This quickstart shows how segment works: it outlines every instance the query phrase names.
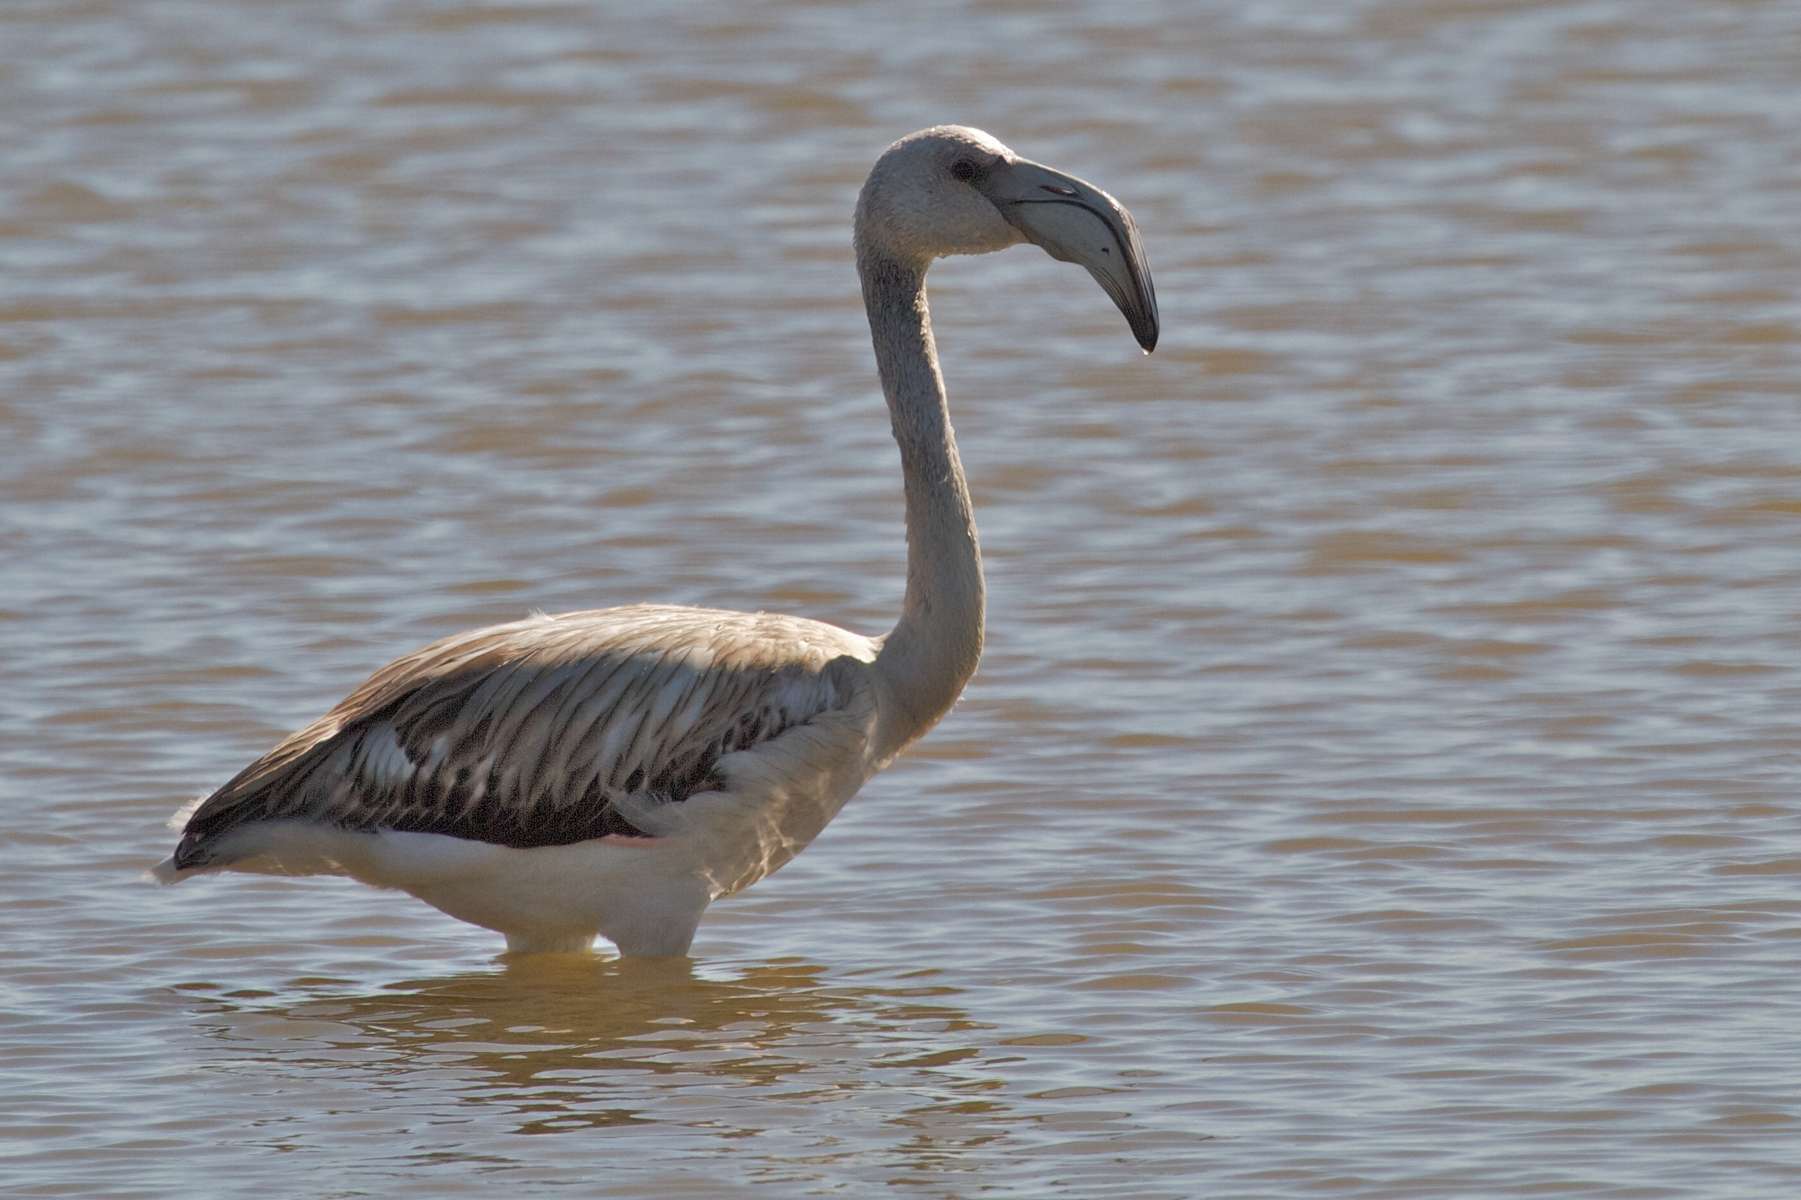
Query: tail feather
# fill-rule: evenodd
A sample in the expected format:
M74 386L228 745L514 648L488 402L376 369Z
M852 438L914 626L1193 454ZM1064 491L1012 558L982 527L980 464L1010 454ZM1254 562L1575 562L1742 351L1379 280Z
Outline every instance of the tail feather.
M177 833L184 832L189 822L195 813L208 797L205 792L197 795L174 811L166 822L166 827L170 830Z
M189 847L188 838L184 836L174 855L153 866L148 873L156 882L166 885L180 882L196 863L190 862L178 864L178 860ZM207 798L204 792L178 808L167 821L167 827L172 831L185 834L188 823L196 811Z

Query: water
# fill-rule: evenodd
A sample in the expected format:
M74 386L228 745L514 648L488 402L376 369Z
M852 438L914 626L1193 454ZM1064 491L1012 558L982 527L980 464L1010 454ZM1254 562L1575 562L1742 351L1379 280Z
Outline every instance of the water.
M868 1195L1789 1197L1801 1189L1799 760L1801 695L1800 9L1791 4L1408 2L951 6L702 5L632 17L582 4L13 2L0 9L0 96L12 133L0 185L0 787L11 827L0 891L0 1191L22 1196ZM989 557L991 649L959 710L782 874L709 914L690 965L497 961L498 939L406 900L331 881L140 882L171 841L161 822L403 650L481 621L643 599L796 611L873 632L893 618L902 580L899 486L848 253L849 205L874 153L901 132L962 120L1118 193L1143 224L1165 322L1149 360L1087 277L1026 249L934 272L939 339Z

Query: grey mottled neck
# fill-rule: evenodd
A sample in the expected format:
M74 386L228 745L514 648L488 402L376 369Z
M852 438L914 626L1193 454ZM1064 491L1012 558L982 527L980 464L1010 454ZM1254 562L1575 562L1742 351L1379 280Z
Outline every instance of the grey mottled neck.
M900 707L883 738L890 754L925 732L952 706L976 668L983 642L985 592L978 541L969 494L950 422L931 329L924 284L925 266L896 262L859 245L858 262L879 371L901 457L905 490L908 568L902 617L886 641L876 664Z

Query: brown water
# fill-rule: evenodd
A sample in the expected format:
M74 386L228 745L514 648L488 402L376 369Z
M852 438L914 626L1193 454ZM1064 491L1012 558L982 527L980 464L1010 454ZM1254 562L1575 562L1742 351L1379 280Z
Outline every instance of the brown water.
M1794 1197L1801 1186L1801 75L1801 5L1470 0L938 6L695 4L651 19L588 4L10 2L0 7L0 529L0 788L9 825L0 894L0 1191L9 1196L267 1196ZM901 132L953 118L1113 189L1140 217L1163 302L1164 345L1148 360L1082 272L1023 249L934 274L941 348L990 558L991 651L959 710L783 874L710 914L689 968L582 960L500 963L498 939L404 899L330 881L213 880L158 890L138 877L170 844L161 821L404 649L485 620L642 599L782 609L879 631L901 592L900 490L848 252L848 210L872 155Z

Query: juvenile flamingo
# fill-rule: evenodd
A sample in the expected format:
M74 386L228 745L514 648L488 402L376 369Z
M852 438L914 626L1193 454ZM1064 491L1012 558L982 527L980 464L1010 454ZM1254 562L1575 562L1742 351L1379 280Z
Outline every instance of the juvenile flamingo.
M809 844L861 785L945 715L975 670L984 640L984 582L970 498L953 436L927 306L924 277L936 257L994 252L1025 241L1087 269L1117 305L1147 353L1160 330L1154 291L1134 218L1104 190L1020 157L985 132L942 125L897 140L876 161L855 208L854 243L874 349L904 475L908 568L901 618L886 636L867 637L806 618L649 604L536 617L446 637L383 667L327 714L287 738L186 814L179 845L153 872L165 883L216 870L347 875L370 885L404 890L454 917L504 933L510 951L574 950L604 935L625 955L685 955L707 904L769 875Z

